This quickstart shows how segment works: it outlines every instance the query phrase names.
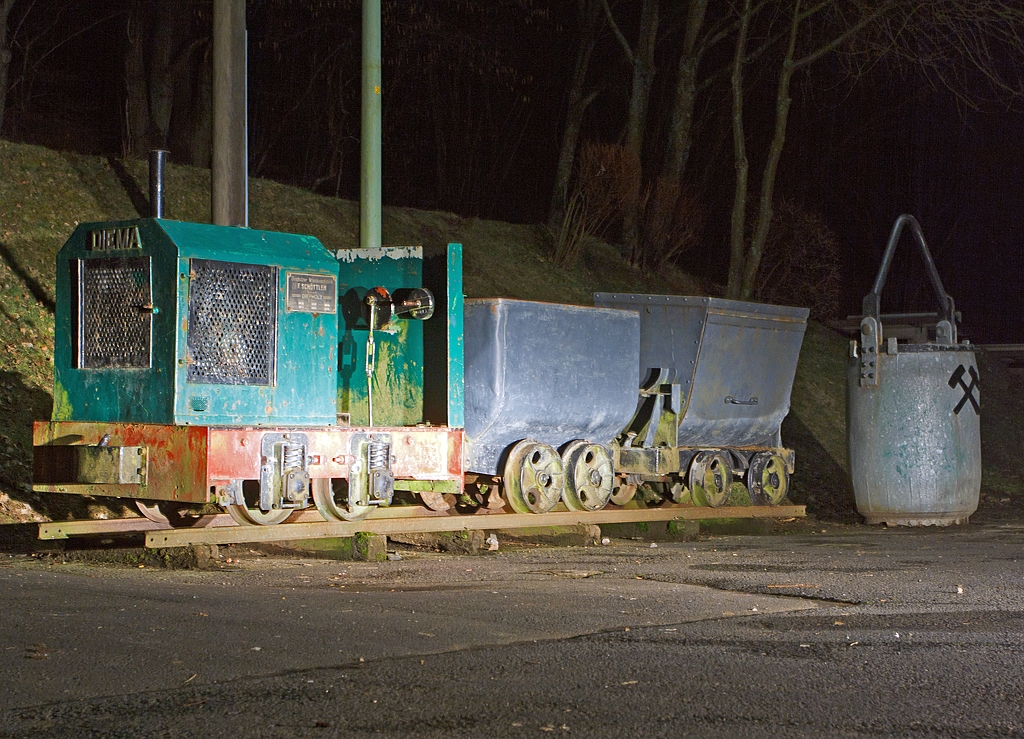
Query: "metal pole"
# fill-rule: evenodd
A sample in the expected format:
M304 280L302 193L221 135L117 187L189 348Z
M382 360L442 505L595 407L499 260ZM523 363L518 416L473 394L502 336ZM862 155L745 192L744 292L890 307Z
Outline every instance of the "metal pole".
M218 225L248 227L247 116L247 40L245 18L246 0L214 0L213 17L213 148L211 182L211 209L213 222Z
M360 244L360 248L379 248L381 244L381 174L382 170L381 141L382 114L381 77L381 11L380 0L363 0L362 15L361 151Z
M165 196L164 171L168 152L164 150L152 150L150 154L149 173L149 192L151 216L155 218L164 218Z

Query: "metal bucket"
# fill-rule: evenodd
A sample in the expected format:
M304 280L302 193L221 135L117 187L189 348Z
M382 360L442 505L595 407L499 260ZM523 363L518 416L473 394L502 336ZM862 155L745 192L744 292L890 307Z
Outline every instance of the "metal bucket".
M859 339L852 342L847 378L847 420L851 473L857 508L869 524L921 526L965 523L978 506L981 477L979 378L975 356L969 342L957 343L954 300L944 290L916 219L904 214L895 223L875 286L864 300ZM894 251L904 226L911 226L941 305L933 335L921 343L901 343L897 337L884 337L879 298Z

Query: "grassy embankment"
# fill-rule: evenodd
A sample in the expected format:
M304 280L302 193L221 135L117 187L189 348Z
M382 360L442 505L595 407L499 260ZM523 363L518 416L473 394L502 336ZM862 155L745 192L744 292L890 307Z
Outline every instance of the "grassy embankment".
M31 420L48 418L51 404L55 254L78 222L131 218L146 212L146 163L81 156L0 141L0 372L0 522L86 514L85 505L66 496L38 496L28 491L31 467ZM471 297L504 297L588 304L594 290L700 295L701 284L679 271L646 279L624 265L613 246L593 242L576 268L564 270L552 265L543 235L538 227L462 218L451 214L385 207L382 239L387 244L421 244L431 251L452 240L465 244L465 293ZM806 337L793 393L792 411L783 428L783 441L797 451L797 469L791 497L825 519L856 519L846 471L844 400L846 340L828 329L812 323ZM250 220L253 228L314 234L330 249L358 246L358 206L354 202L325 197L257 178L251 182ZM1024 477L1015 463L1022 436L1016 420L1024 409L1009 379L995 367L985 374L984 454L986 463L982 505L999 506L1002 499L1018 503ZM167 216L176 219L209 223L209 171L171 165L167 177Z

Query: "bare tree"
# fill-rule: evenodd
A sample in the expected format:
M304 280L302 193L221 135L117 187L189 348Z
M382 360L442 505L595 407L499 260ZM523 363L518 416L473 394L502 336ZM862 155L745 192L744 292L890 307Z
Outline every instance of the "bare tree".
M172 135L172 117L187 111L196 111L202 116L202 103L192 99L204 89L204 57L198 52L208 47L208 34L204 37L199 29L210 22L200 14L201 0L163 0L156 4L143 0L132 0L126 25L127 43L125 62L125 124L124 153L138 156L152 148L169 148ZM188 115L181 115L182 124L188 126ZM189 159L195 159L198 153L190 150ZM189 130L189 140L196 131Z
M740 25L737 38L731 77L733 146L735 169L735 188L731 222L730 261L727 293L728 297L739 297L734 287L741 284L744 252L746 248L746 209L749 168L743 119L743 80L744 62L747 52L747 40L752 13L751 0L744 0L740 15Z
M639 265L642 261L642 248L640 235L642 175L642 153L651 89L655 73L654 56L658 32L659 17L657 0L642 0L637 41L634 48L619 28L607 0L603 0L606 17L632 69L632 81L624 143L625 155L634 161L635 180L628 189L629 199L624 203L622 216L623 224L622 239L627 258L631 263Z
M591 58L597 40L602 4L600 0L577 0L577 17L579 29L578 46L573 76L569 86L565 126L563 130L548 219L549 228L556 233L563 229L569 200L569 186L584 114L597 95L597 90L587 92L585 86Z
M973 104L985 95L973 81L976 76L988 83L987 90L1003 98L1022 96L1020 79L1007 78L1005 70L1017 68L1024 57L1024 8L1015 0L822 0L777 0L769 5L786 19L789 28L778 37L783 44L778 71L773 132L762 173L753 230L747 232L746 215L749 206L746 180L748 168L743 112L744 86L743 70L749 61L744 31L755 16L749 0L744 0L731 82L732 92L736 192L732 209L728 297L749 299L756 289L758 271L773 216L774 192L778 167L785 145L793 75L830 54L841 52L855 77L866 63L877 63L881 58L917 66L955 92L966 104Z
M660 177L659 189L678 192L686 167L692 142L692 126L698 86L698 71L702 57L712 39L702 37L709 0L690 0L687 10L682 41L680 46L676 84L666 145L666 151Z
M12 132L18 125L18 119L24 120L37 92L35 87L45 63L59 50L74 39L119 16L124 11L114 6L109 13L101 12L93 16L83 16L82 12L90 0L21 0L3 0L0 4L0 83L0 125L7 119L8 132ZM20 62L12 69L11 64L15 57Z
M3 0L0 4L0 131L3 124L8 84L8 71L12 56L10 44L8 38L8 18L16 0Z

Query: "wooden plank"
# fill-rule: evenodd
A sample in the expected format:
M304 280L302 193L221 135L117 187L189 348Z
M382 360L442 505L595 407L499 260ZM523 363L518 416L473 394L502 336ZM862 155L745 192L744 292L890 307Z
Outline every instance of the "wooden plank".
M71 536L98 534L108 534L112 535L138 533L168 528L145 518L124 518L122 519L95 519L75 521L49 522L39 524L38 538L42 540L51 540L66 539Z
M44 540L66 539L72 536L97 535L120 535L142 533L153 531L171 531L171 527L154 522L142 517L114 519L96 519L40 523L38 538ZM433 511L423 506L398 506L391 508L381 508L371 512L366 520L375 520L383 518L400 519L423 516L443 516L448 514ZM216 527L232 527L237 525L229 514L221 514L201 516L189 530ZM314 507L298 512L289 524L323 523L323 519Z
M166 529L147 532L146 543L147 548L164 548L186 546L192 544L228 544L323 538L351 537L358 533L392 534L397 533L419 533L486 529L490 530L636 522L642 521L801 517L805 515L805 506L744 506L715 508L668 505L657 508L635 509L618 508L593 512L553 512L541 515L507 513L484 516L468 515L419 516L412 518L381 517L352 522L285 523L274 526L241 526L198 529Z

